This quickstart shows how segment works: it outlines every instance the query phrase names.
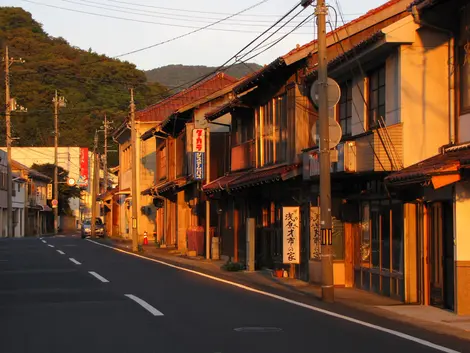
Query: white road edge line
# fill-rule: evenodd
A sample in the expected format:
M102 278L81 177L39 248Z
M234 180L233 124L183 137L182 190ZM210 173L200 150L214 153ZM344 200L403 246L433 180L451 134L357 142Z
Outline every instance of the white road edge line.
M49 247L54 248L56 246L49 244L48 245Z
M409 335L401 332L373 324L323 309L307 304L283 297L278 295L263 291L234 282L223 279L197 271L178 266L159 260L133 253L88 239L86 240L97 245L112 249L116 251L130 255L183 271L187 272L219 282L223 283L265 296L285 302L301 307L333 317L350 322L395 336L446 353L461 353L461 352Z
M69 258L70 261L77 265L81 265L81 263L75 259L73 258Z
M97 273L93 271L89 271L90 274L99 280L104 283L108 283L109 282L108 280Z
M164 314L149 304L145 301L131 294L126 294L124 295L134 301L140 305L152 314L152 315L157 316L164 316Z
M65 254L63 251L59 250L57 250L58 253L62 255L66 255Z

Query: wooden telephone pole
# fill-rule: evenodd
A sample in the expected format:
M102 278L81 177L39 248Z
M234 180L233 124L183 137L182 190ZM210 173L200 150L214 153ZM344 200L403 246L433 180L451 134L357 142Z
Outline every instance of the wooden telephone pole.
M334 302L333 257L332 236L331 196L330 153L329 123L328 118L328 83L327 66L326 23L327 7L324 0L317 0L316 10L318 30L318 69L319 97L319 129L320 141L319 145L320 153L320 225L321 237L322 289L322 300L329 302Z
M5 109L6 131L7 162L7 237L14 237L12 200L13 196L12 165L12 154L11 147L12 143L11 126L11 112L17 110L21 112L25 112L28 110L21 106L17 106L15 99L12 99L10 95L10 83L9 70L11 65L15 63L24 63L25 61L21 58L17 60L9 57L8 45L5 48L5 55L3 59L5 66Z
M93 176L91 188L92 198L92 203L91 201L92 206L91 227L91 236L93 239L96 235L96 204L99 182L99 164L98 157L99 159L98 148L98 131L95 131L94 143L93 156L94 160L93 161Z
M132 216L132 251L138 251L138 212L137 207L138 203L137 201L139 196L137 188L137 147L136 149L137 141L137 134L135 120L135 110L134 93L134 89L130 87L130 93L131 97L130 104L131 131L131 163L132 183L131 188Z
M110 125L113 124L113 121L108 121L107 119L107 115L105 114L102 128L104 132L104 151L103 160L104 180L104 191L105 193L108 189L108 165L107 161L108 149L108 134Z
M59 108L67 106L66 105L64 96L59 97L56 89L55 94L53 99L54 109L54 124L55 128L54 133L54 198L57 202L57 204L54 208L54 234L58 234L58 221L59 207L58 209L59 192L58 183L59 185L58 176L58 145L59 133L58 118Z

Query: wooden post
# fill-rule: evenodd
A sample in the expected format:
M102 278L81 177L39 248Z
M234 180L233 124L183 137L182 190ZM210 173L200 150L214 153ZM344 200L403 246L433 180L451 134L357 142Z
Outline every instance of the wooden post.
M424 301L423 305L429 305L430 294L429 291L430 287L429 266L429 218L428 209L426 205L427 204L423 204L423 253L424 257L423 272L423 279Z

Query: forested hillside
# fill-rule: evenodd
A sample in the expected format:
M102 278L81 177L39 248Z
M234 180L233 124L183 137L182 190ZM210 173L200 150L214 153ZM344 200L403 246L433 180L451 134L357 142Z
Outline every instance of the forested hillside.
M20 8L0 7L0 40L1 54L5 55L5 46L8 45L11 58L24 58L25 64L15 63L10 67L11 96L17 99L17 103L29 109L27 113L12 112L12 129L15 146L49 146L53 144L53 110L52 99L56 90L67 99L67 107L60 110L60 145L81 146L92 146L95 130L100 128L105 113L116 125L121 123L128 111L129 101L129 87L135 87L137 108L157 102L168 93L159 83L148 83L144 72L136 69L134 64L113 59L97 54L91 50L87 51L71 46L64 38L54 38L45 33L40 23L36 22L29 13ZM0 125L0 144L5 145L5 123ZM1 105L5 104L4 86L2 83ZM1 69L1 79L4 83L4 73Z
M167 87L172 89L176 88L181 89L187 88L189 85L187 83L195 80L217 69L216 67L198 66L176 65L169 65L151 70L145 72L149 82L158 82ZM240 78L261 68L259 64L252 63L246 64L237 64L232 66L225 71L229 75L238 78Z

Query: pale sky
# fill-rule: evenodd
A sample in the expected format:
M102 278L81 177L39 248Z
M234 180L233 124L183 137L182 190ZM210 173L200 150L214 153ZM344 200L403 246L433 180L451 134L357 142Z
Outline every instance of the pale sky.
M161 42L187 33L248 8L262 0L182 0L178 1L158 0L0 0L0 5L20 7L31 13L34 19L42 24L45 31L51 36L64 38L72 45L86 50L90 48L94 51L112 57ZM170 64L198 65L217 66L222 64L291 9L300 0L267 0L263 4L212 27L212 30L203 30L172 42L133 54L121 57L120 59L135 63L139 69L146 70ZM298 44L302 45L312 40L314 36L313 19L288 36L281 42L250 61L263 65L288 52ZM386 2L386 0L329 0L328 4L336 8L339 2L345 20L349 21ZM290 31L307 16L313 13L313 7L309 7L265 43L270 43ZM338 17L338 26L343 23ZM334 14L330 12L334 23ZM256 51L245 59L257 53Z

